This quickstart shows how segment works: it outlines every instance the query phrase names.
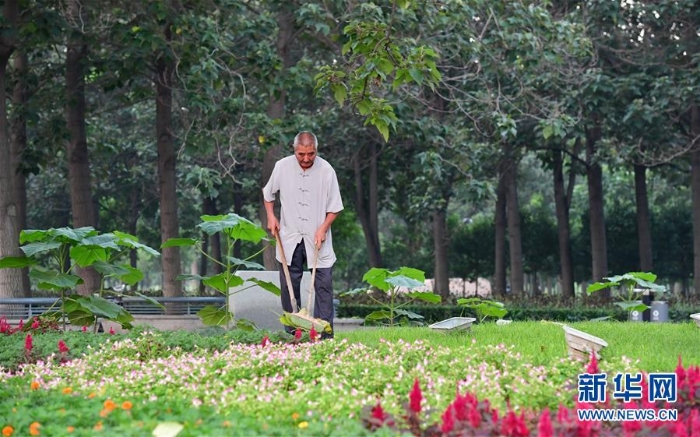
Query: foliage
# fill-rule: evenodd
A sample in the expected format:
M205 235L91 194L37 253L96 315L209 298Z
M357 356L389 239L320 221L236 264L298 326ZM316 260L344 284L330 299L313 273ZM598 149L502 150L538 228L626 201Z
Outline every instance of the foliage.
M65 321L66 317L72 324L82 326L94 325L96 330L98 318L115 321L128 328L133 317L121 306L104 298L105 294L123 297L118 291L105 289L105 280L112 279L132 285L143 279L143 272L121 261L125 253L134 249L143 250L154 256L160 256L157 251L139 242L135 236L119 231L102 234L90 227L85 227L74 229L65 227L56 229L40 230L23 230L20 234L21 249L25 256L19 257L5 257L0 260L0 268L17 268L30 267L29 276L36 282L39 289L57 291L61 292L60 309L43 313L42 318ZM84 282L74 271L78 267L93 267L100 274L100 289L87 297L74 294L66 295L66 291ZM154 300L139 293L134 294L158 306L162 306Z
M369 284L370 288L353 290L340 295L350 295L358 293L365 293L383 308L365 316L365 322L384 322L390 326L413 323L422 320L423 316L412 311L404 309L408 304L415 300L438 304L442 297L431 292L411 291L425 286L425 276L423 271L407 267L402 267L394 272L384 268L373 268L365 273L362 280ZM373 293L384 293L384 300L376 299ZM408 299L401 299L402 295Z
M613 288L617 291L616 296L619 300L615 304L628 311L644 311L650 307L648 305L641 303L641 292L648 291L657 294L664 294L668 287L653 283L657 280L657 275L647 272L630 272L622 275L613 276L604 278L608 281L592 283L587 288L588 294L604 289Z
M497 301L475 297L469 298L461 298L457 300L457 304L464 307L473 309L476 313L477 319L481 322L485 321L487 317L492 317L498 319L502 319L508 312L503 303Z
M234 213L213 216L207 215L201 216L202 222L196 226L208 236L219 234L225 238L226 253L221 261L205 251L201 241L193 238L176 238L170 239L163 243L162 247L186 247L193 246L203 255L222 268L222 272L214 275L179 275L180 280L195 279L214 289L226 297L225 304L221 308L210 304L204 307L197 313L200 317L204 324L211 326L223 326L232 327L232 323L235 319L230 297L233 293L232 288L239 287L245 284L245 280L235 273L242 267L249 269L264 270L263 266L250 260L256 257L258 252L244 259L240 259L233 256L234 247L237 242L242 241L257 243L263 240L268 240L266 232L258 225ZM275 284L255 278L247 279L251 283L279 296L281 291ZM237 324L242 328L254 329L252 322L239 320Z

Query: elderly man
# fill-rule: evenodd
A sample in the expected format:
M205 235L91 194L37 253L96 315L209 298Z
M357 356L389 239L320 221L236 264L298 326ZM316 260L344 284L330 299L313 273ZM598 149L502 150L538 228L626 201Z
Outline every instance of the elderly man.
M315 301L313 317L323 319L332 325L334 316L332 280L332 267L336 259L332 244L331 225L343 208L337 177L334 169L326 160L317 156L318 142L316 137L312 132L304 131L296 135L293 145L294 155L283 158L276 163L269 180L263 189L264 203L267 215L268 229L274 235L279 234L289 269L294 295L299 306L300 301L300 288L304 262L309 269L316 265L315 288ZM299 308L293 309L283 270L280 268L281 299L283 311L296 312ZM275 193L279 192L281 207L280 220L275 216L274 209ZM276 259L282 263L278 250ZM314 259L317 252L319 259Z

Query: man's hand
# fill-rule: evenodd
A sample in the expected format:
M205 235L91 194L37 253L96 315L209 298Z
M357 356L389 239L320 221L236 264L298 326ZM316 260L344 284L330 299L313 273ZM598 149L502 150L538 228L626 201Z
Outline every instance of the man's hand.
M315 246L320 248L321 244L326 241L327 230L322 227L317 230L315 235L314 242Z
M267 225L268 229L271 233L274 236L278 234L280 229L279 222L275 216L273 215L269 215L267 221Z

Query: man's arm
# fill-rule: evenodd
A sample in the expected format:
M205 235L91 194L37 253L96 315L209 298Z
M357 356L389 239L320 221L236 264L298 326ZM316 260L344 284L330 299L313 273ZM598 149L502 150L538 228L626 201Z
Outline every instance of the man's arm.
M279 231L279 222L274 213L274 201L264 201L264 204L267 215L267 225L268 229L274 237Z
M320 246L326 239L327 233L331 226L331 225L340 213L341 212L328 212L323 223L321 225L317 231L315 236L314 243L316 246Z

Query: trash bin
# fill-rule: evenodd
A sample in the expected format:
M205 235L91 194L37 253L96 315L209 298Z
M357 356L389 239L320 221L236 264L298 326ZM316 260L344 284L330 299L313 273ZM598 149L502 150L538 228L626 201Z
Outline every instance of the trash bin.
M643 322L643 311L634 310L629 312L629 321L634 322ZM642 304L642 301L638 301L634 303Z
M650 310L651 316L651 322L657 323L661 323L668 322L668 314L669 310L668 306L668 302L664 301L652 301Z

